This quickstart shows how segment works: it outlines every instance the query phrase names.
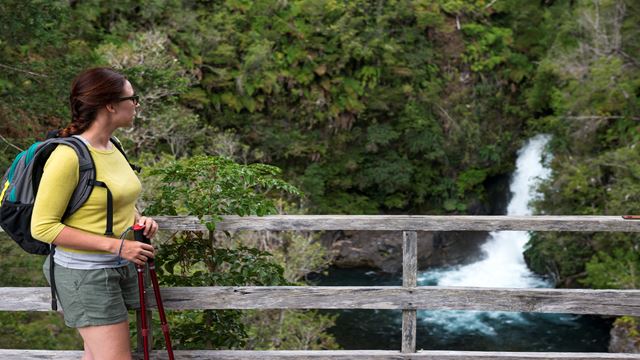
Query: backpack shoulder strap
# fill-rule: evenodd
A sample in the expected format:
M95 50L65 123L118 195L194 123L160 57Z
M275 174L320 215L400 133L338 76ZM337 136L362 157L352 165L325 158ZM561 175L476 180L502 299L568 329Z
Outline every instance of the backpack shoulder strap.
M65 213L65 217L69 216L79 209L87 200L92 190L93 186L91 182L96 180L96 172L94 163L88 148L81 139L73 137L67 137L63 138L55 138L44 141L59 145L61 144L69 146L75 151L78 157L79 165L79 175L78 184L72 195ZM52 146L51 152L56 147Z
M67 137L63 138L54 138L46 140L51 143L62 144L69 146L74 149L78 157L79 163L79 168L80 172L88 170L94 167L93 161L88 148L86 144L80 139L73 137Z
M72 195L65 213L64 217L68 217L80 208L87 200L95 186L104 187L107 194L107 211L105 235L113 235L113 198L111 192L106 183L97 180L95 165L92 158L89 150L87 144L80 138L72 136L72 137L49 139L52 143L62 144L70 146L75 150L79 160L79 177L78 184Z

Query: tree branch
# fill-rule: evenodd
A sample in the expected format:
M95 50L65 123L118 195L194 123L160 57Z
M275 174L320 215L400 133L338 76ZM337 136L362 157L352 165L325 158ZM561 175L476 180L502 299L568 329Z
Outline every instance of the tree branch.
M10 66L4 64L0 64L0 67L16 71L28 74L29 75L43 77L47 78L49 76L47 75L41 74L25 70L20 69Z
M640 117L636 117L630 116L632 117L622 116L567 116L564 118L572 120L610 120L628 118L633 120L640 121Z
M629 61L634 65L637 67L640 67L640 62L639 62L633 57L624 52L624 51L621 50L617 52L623 57Z
M491 1L489 4L488 3L485 7L485 9L489 8L490 7L495 3L498 1L496 0Z
M21 152L23 151L23 150L7 140L6 138L1 135L0 134L0 139L6 143L10 146L16 149Z

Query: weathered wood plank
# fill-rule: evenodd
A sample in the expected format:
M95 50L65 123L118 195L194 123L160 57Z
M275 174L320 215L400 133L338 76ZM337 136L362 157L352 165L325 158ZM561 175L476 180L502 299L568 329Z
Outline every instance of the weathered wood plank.
M301 231L322 230L372 230L403 231L492 231L496 230L541 231L564 231L587 232L595 231L614 232L640 232L640 220L625 220L620 216L433 216L411 215L272 215L263 217L253 216L242 217L238 216L224 216L223 221L217 224L217 230L297 230ZM156 218L161 229L182 230L207 230L196 217L184 216L164 216Z
M386 287L305 287L186 287L162 288L162 295L165 307L169 310L204 309L411 309L497 311L618 315L640 316L640 290L593 290L571 289L506 289L450 287L423 287L407 288L390 286ZM50 311L50 288L0 288L0 311Z
M25 360L74 360L81 359L83 355L83 351L72 351L50 350L32 350L10 349L0 349L0 359Z
M414 231L403 231L403 287L413 287L417 286L417 233Z
M403 231L403 288L415 288L417 285L417 233L414 231ZM414 353L416 349L417 315L417 310L403 310L402 317L402 326L401 353Z
M309 359L318 360L357 360L361 359L390 360L411 360L415 359L434 360L534 360L551 359L574 360L599 360L640 359L640 354L604 353L587 353L501 352L445 351L421 351L417 353L403 354L397 351L373 350L310 351L254 351L232 350L179 350L174 352L177 360L203 360L207 359L226 360L275 360L286 359L305 360ZM16 360L78 360L82 355L82 351L24 350L0 349L0 358ZM164 360L168 358L166 351L156 350L151 353L151 358Z
M640 232L640 220L625 220L620 216L452 216L392 215L292 215L248 216L243 217L230 215L223 217L223 221L217 223L217 230L268 230L275 231L290 230L305 231L338 230L413 231L558 231L581 232ZM203 231L207 230L197 217L189 216L159 216L155 218L162 230L180 230Z
M402 330L401 353L414 353L416 350L416 344L417 322L417 310L402 310Z

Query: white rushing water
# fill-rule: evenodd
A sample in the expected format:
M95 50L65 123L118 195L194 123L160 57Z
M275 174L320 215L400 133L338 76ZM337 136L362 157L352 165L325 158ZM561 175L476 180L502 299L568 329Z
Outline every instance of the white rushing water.
M552 285L532 273L527 267L523 256L524 248L529 239L529 234L525 231L495 231L490 233L487 241L482 247L484 259L474 263L452 269L427 271L419 274L419 285L486 287L529 288L549 287ZM550 139L548 135L539 135L530 139L518 153L516 168L511 180L510 189L512 196L507 209L507 215L532 215L528 203L537 196L536 187L540 180L547 178L551 171L544 165L543 156L546 145ZM495 334L492 323L496 321L507 323L525 320L519 313L455 311L421 311L417 314L421 320L446 331L477 331L488 334Z

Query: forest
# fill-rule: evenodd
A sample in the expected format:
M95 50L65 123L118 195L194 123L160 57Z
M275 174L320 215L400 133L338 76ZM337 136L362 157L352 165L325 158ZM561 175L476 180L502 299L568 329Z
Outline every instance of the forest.
M132 160L145 168L141 178L145 190L140 205L147 215L386 214L436 215L479 215L489 213L488 187L497 178L513 171L516 153L526 139L541 133L550 134L551 176L540 187L543 196L534 203L537 215L640 215L640 69L640 2L631 0L81 0L1 0L0 11L0 170L4 173L18 153L53 129L64 127L70 120L68 98L71 81L83 68L108 65L127 75L142 103L133 127L117 133ZM213 232L177 234L160 249L161 280L165 286L304 284L308 273L324 271L331 263L329 253L309 234L280 233L267 241L248 234L212 236ZM281 312L197 311L170 314L179 348L336 349L340 346L328 331L336 318L314 311ZM632 234L589 233L534 233L524 257L534 272L552 278L557 287L640 289L640 239ZM53 313L0 313L0 348L77 349L82 340ZM7 238L0 238L0 286L46 286L41 270L42 258L24 255ZM640 322L625 316L615 321L637 345L640 341ZM217 176L209 179L207 169L220 168ZM241 177L244 187L232 186Z

